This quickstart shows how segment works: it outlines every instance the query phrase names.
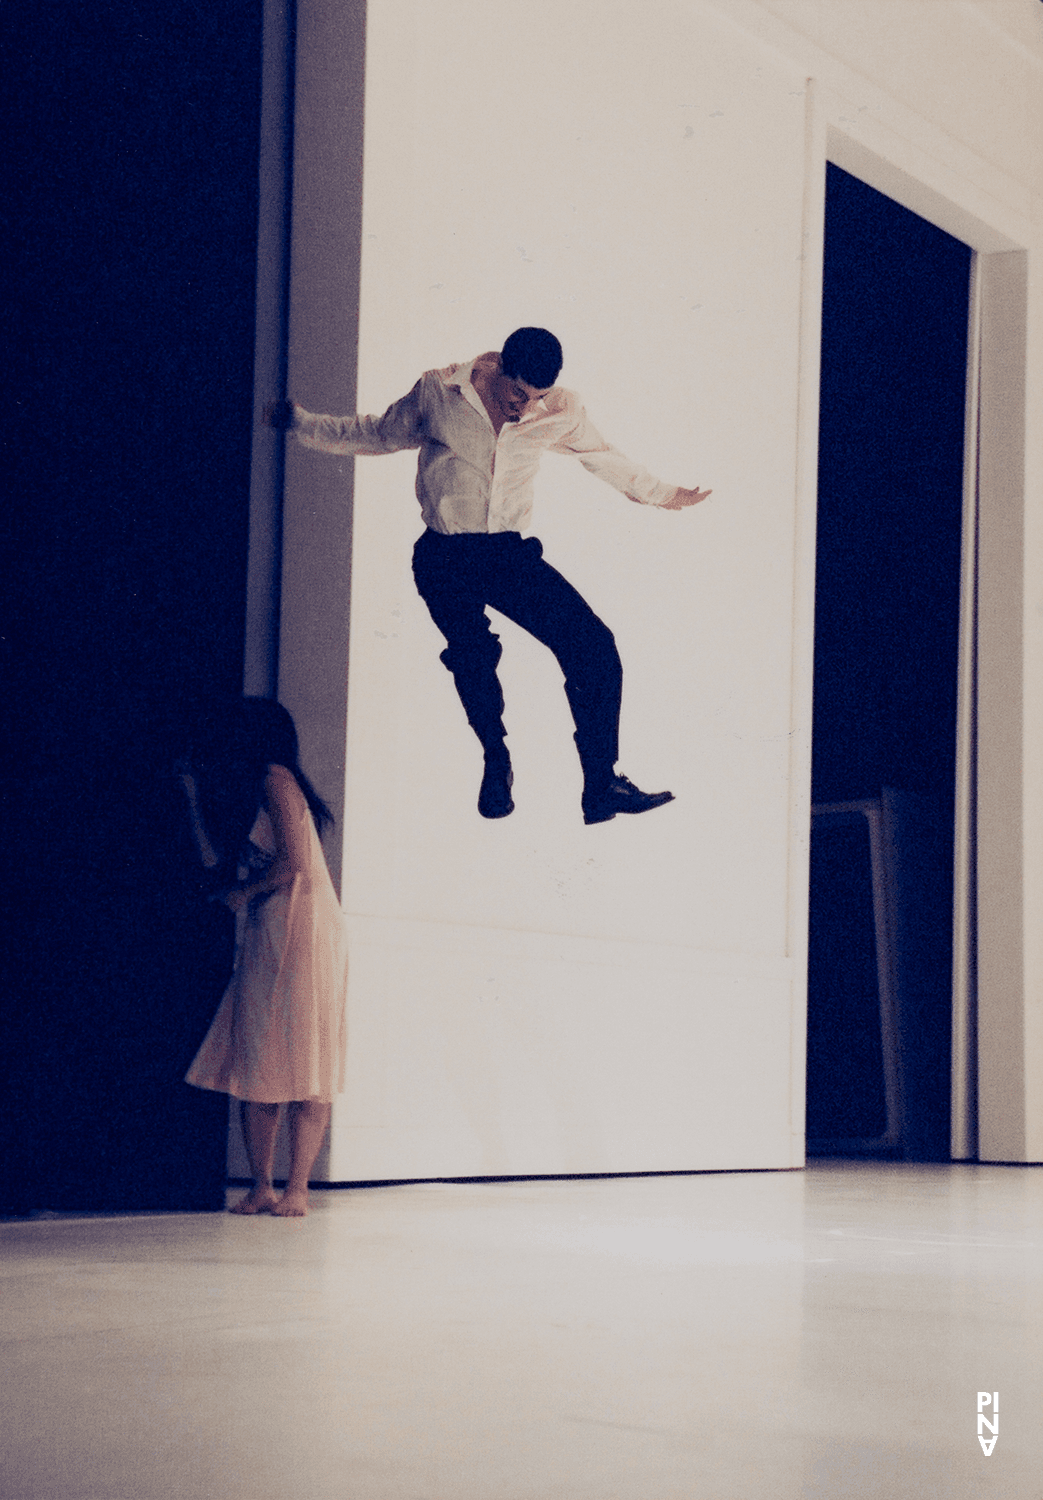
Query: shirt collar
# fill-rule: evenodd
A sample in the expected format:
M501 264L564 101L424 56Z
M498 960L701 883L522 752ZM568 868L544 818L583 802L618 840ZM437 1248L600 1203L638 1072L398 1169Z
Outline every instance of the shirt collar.
M490 351L475 357L469 362L450 367L446 383L451 387L459 389L466 399L481 412L485 414L485 409L473 384L473 374L477 368L483 367L491 372L495 372L499 359L499 354L495 351ZM535 419L538 414L547 413L549 410L544 399L540 398L535 408L526 413L520 423L512 425L520 426Z
M488 356L479 356L470 362L451 367L446 380L448 387L458 389L463 397L475 410L488 420L488 415L474 386L472 378L475 367Z
M447 374L446 382L449 386L465 391L467 387L473 387L473 375L476 368L483 365L490 369L494 369L497 355L494 351L477 356L469 362L450 367Z

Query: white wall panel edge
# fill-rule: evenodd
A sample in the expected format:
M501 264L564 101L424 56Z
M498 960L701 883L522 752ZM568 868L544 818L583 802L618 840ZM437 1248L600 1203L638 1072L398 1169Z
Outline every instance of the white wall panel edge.
M1026 769L1023 812L1024 828L1024 938L1027 1153L1029 1161L1043 1161L1043 758L1039 752L1043 741L1043 424L1037 419L1027 423L1025 454L1025 491L1026 495L1023 624L1024 639L1023 702L1023 763ZM1041 202L1034 245L1028 256L1028 304L1029 356L1026 372L1026 410L1034 414L1043 409L1043 236L1043 206Z
M806 79L804 189L798 371L791 697L790 779L790 825L788 847L788 951L792 967L791 1080L791 1164L802 1165L805 1155L805 1109L808 918L814 654L819 392L821 356L821 314L825 192L826 126L815 78Z

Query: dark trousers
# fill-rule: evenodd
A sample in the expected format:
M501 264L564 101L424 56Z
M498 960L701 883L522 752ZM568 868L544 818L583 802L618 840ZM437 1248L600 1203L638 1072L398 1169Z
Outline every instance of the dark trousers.
M502 651L485 610L489 605L522 627L553 651L565 676L565 690L576 727L575 739L588 788L608 783L618 756L618 730L623 672L612 634L565 578L543 560L540 541L513 533L443 535L427 529L414 548L413 569L418 590L448 644L440 659L452 674L468 720L486 751L502 749L504 698L496 670Z

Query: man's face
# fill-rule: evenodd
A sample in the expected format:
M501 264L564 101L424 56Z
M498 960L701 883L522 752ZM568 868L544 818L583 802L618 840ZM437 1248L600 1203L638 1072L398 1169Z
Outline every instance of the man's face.
M519 377L508 377L501 372L497 378L497 399L508 422L519 422L531 404L545 396L553 387L539 389L527 383Z

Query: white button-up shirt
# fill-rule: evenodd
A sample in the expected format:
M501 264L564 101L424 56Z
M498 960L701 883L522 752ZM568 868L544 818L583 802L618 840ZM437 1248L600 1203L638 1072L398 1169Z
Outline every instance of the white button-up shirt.
M532 404L518 423L505 423L498 436L471 379L475 369L495 371L498 355L485 354L470 362L424 373L411 391L380 416L331 417L294 409L293 431L303 445L329 453L375 455L416 448L420 449L416 487L424 523L441 534L519 532L530 522L534 479L543 451L574 455L591 472L639 503L661 506L676 495L677 487L661 482L606 442L592 425L576 393L556 386Z

